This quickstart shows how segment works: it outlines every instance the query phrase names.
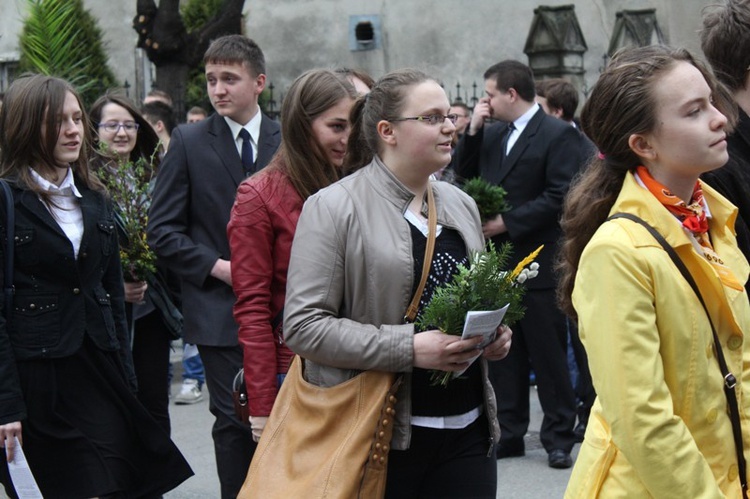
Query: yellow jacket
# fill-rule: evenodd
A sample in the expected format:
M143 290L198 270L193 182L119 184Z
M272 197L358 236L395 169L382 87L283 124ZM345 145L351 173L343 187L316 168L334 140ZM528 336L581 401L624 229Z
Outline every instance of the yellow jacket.
M572 299L579 316L580 335L588 353L592 376L598 396L566 493L566 498L615 497L642 498L688 498L741 497L737 462L721 372L717 363L710 325L700 302L661 246L644 228L629 220L617 219L601 225L582 254ZM701 290L718 333L729 369L738 379L737 389L746 459L750 460L750 398L743 395L750 387L750 346L742 333L750 330L750 304L745 293L723 286L711 265L698 254L677 220L629 173L611 213L626 212L637 215L657 229L680 255ZM737 209L707 185L703 184L705 197L711 214L710 235L714 248L742 284L747 280L750 268L737 247L733 229Z

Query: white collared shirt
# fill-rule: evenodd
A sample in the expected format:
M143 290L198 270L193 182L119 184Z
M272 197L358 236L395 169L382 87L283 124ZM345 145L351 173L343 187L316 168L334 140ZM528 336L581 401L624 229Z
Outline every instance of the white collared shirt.
M429 230L428 221L421 219L415 214L411 210L407 209L404 213L404 218L409 222L416 228L427 238L429 235ZM436 224L436 232L435 237L441 236L442 228L442 224Z
M68 168L66 175L59 187L45 179L34 169L30 168L31 174L37 184L51 195L51 204L43 203L72 244L75 258L77 259L84 228L81 208L77 198L83 197L75 185L71 168Z
M259 108L258 110L252 119L246 124L240 124L228 117L224 117L224 118L232 133L238 153L241 158L242 152L242 140L239 136L240 130L243 128L247 130L250 134L251 142L253 150L253 157L257 162L258 150L258 144L260 132L261 118L261 113Z
M539 111L543 112L538 103L534 103L526 112L513 122L515 128L511 131L507 141L506 151L506 155L509 153L521 134L532 118Z

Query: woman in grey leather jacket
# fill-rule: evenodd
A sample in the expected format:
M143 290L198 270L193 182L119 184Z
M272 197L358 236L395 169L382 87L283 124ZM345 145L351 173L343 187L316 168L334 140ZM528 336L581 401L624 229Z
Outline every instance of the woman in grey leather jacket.
M427 234L425 192L433 188L438 222L435 251L420 307L427 303L436 287L452 278L458 264L466 264L469 251L482 249L484 243L479 216L473 201L458 189L444 182L431 182L430 176L449 162L455 117L447 116L450 104L440 84L417 70L399 70L386 75L353 106L348 165L354 173L306 200L297 228L290 261L285 312L285 338L290 348L305 359L305 377L318 386L334 386L367 369L405 373L404 382L399 390L392 449L389 459L386 497L496 497L496 465L492 450L498 436L494 393L487 378L486 360L503 359L510 346L511 330L502 327L496 340L482 351L477 350L477 339L465 340L435 330L423 331L404 321L404 314L421 277ZM431 386L429 370L458 371L469 368L446 388Z

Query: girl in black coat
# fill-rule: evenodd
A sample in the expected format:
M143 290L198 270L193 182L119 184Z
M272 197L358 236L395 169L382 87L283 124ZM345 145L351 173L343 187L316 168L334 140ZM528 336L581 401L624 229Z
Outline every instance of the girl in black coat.
M0 315L0 439L11 461L21 444L44 497L75 498L111 496L120 497L152 497L174 488L193 473L177 449L135 398L136 387L124 310L123 287L116 230L111 207L102 184L88 169L89 126L78 96L68 82L52 77L36 75L19 78L9 87L0 116L0 175L13 186L15 229L14 295L12 308ZM15 496L4 461L0 478L11 498ZM6 211L0 207L0 227L5 235ZM5 255L5 236L0 247Z
M138 384L138 399L168 435L171 430L169 411L169 373L171 341L181 334L182 316L174 304L166 280L167 272L160 263L157 271L148 271L141 275L136 275L124 265L126 314L132 337L132 353L134 369ZM159 164L158 149L160 144L158 136L146 119L126 97L112 93L106 93L92 105L89 116L96 131L95 139L103 150L90 163L94 171L101 176L101 169L107 169L117 175L117 181L129 186L134 171L129 175L126 163L131 163L134 169L140 163L144 168L142 183L154 181ZM120 222L120 245L128 245L128 239L137 236L133 234L128 235Z

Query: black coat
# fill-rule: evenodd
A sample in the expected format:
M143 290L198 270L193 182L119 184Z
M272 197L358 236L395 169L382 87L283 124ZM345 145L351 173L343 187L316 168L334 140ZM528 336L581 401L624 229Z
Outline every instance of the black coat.
M750 260L750 118L744 111L740 110L740 120L733 134L728 137L729 162L721 168L701 175L703 180L713 187L738 207L738 215L735 226L739 248L748 260ZM750 280L744 285L750 297Z
M125 374L132 388L136 387L130 351L130 340L125 317L124 292L117 234L111 206L102 194L88 189L76 178L76 184L83 197L79 200L83 218L84 230L77 261L70 241L35 193L25 189L13 188L15 211L15 247L13 308L8 326L3 315L0 319L0 424L22 420L26 415L16 369L16 362L35 359L52 359L70 356L81 347L85 334L103 351L118 351L125 368ZM0 208L4 259L6 214L4 208ZM4 301L0 299L0 307L4 307Z

